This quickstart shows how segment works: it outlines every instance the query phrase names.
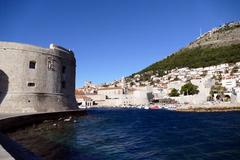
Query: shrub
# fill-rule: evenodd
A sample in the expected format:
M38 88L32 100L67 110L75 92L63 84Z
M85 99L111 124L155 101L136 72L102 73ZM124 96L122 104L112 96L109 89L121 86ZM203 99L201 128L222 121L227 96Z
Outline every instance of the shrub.
M178 97L180 95L177 89L173 88L169 94L170 97Z
M191 95L198 94L199 93L198 86L194 85L190 82L186 84L181 87L181 89L180 93L184 95Z

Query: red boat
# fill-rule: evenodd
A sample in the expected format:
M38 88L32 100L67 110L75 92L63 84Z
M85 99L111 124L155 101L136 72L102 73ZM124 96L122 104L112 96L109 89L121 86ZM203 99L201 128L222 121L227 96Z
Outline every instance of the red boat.
M156 105L154 106L150 106L149 109L160 109L160 107Z

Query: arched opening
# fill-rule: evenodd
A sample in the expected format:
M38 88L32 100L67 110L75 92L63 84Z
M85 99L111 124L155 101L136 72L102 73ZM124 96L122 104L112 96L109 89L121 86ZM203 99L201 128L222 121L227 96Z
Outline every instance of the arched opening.
M224 101L228 102L229 100L230 102L231 98L229 95L225 95L224 97Z
M216 98L217 100L222 101L223 101L223 100L221 95L217 95Z
M1 104L5 97L7 93L8 89L9 80L7 79L9 79L7 75L4 71L0 70L0 107L1 105Z

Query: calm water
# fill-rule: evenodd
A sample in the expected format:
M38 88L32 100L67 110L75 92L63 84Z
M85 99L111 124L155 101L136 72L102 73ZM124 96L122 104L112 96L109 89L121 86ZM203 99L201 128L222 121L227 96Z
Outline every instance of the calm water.
M155 110L110 110L103 109L101 110L90 110L88 115L77 118L75 123L71 122L58 122L57 125L50 121L45 124L28 128L24 130L9 134L9 135L28 148L47 159L65 159L69 160L86 159L99 159L103 160L110 159L116 160L129 159L140 159L185 160L206 160L240 160L240 112L204 113L185 113Z

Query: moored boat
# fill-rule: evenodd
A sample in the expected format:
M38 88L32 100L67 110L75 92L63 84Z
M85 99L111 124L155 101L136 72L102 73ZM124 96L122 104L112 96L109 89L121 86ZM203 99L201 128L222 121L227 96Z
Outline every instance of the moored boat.
M150 106L149 109L162 109L157 105L153 105L155 106Z

